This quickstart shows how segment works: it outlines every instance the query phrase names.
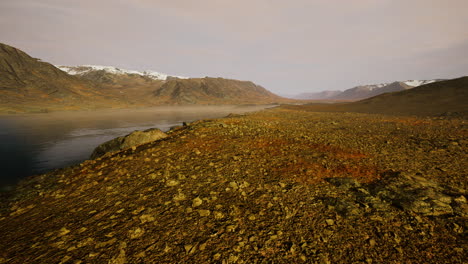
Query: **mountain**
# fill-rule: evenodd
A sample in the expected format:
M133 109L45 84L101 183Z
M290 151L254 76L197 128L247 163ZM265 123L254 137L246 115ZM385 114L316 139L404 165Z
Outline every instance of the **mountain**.
M161 85L167 80L177 78L168 75L152 71L146 71L142 72L130 70L125 70L110 66L100 66L89 65L85 66L57 66L59 69L86 81L89 81L101 87L101 90L110 96L124 102L131 107L135 106L142 107L151 105L155 105L154 99L154 91L160 88ZM186 77L178 77L182 79Z
M394 82L390 83L371 85L365 85L359 86L349 89L348 89L337 95L333 96L327 99L342 100L357 100L367 98L378 95L383 93L390 92L400 91L412 88L403 82Z
M178 79L170 80L164 83L154 94L158 99L160 103L167 104L202 104L225 103L230 104L253 103L265 103L284 102L293 101L277 96L264 88L249 81L243 81L228 79L204 77L206 78Z
M93 98L97 101L106 104L111 102L110 98L99 91L96 86L92 83L73 76L69 75L50 64L30 56L22 51L8 45L0 43L0 111L4 112L9 111L13 112L20 111L41 112L48 111L48 109L62 109L93 108L99 106L99 103L95 104L90 102L89 98Z
M462 77L457 79L435 82L419 86L412 89L399 92L388 93L359 101L349 105L350 109L357 112L382 113L389 114L435 115L444 114L451 114L456 113L464 115L468 114L468 77Z
M275 95L264 88L251 82L220 78L190 78L178 76L173 76L153 71L143 71L127 70L109 66L102 66L87 65L74 67L66 66L58 66L61 70L84 79L99 83L115 96L123 96L124 92L128 94L127 101L133 102L149 100L155 104L208 104L267 103L285 101L291 101Z
M220 78L190 78L178 76L173 76L153 71L140 71L120 69L110 66L96 66L89 65L85 66L57 66L68 73L90 81L97 82L104 87L106 91L114 96L121 97L125 96L126 101L133 104L144 102L157 105L178 104L233 104L256 103L266 103L292 101L273 94L264 88L248 81L242 81Z
M94 66L90 65L73 67L69 66L56 66L34 58L16 48L0 43L0 113L33 112L44 112L62 110L78 110L102 108L124 108L179 104L259 104L279 102L290 102L294 100L282 98L251 82L217 78L201 78L189 79L185 77L169 75L152 71L141 71L126 70L108 66Z
M371 97L381 94L391 92L401 91L442 80L409 80L402 82L398 81L398 82L375 84L357 86L343 91L325 91L314 93L306 93L300 94L294 97L296 99L302 99L331 100L350 101L354 101Z
M304 110L322 112L355 112L381 114L404 115L435 116L444 115L468 117L468 77L462 77L457 79L434 82L403 91L386 93L359 101L350 103L328 104L311 104L303 106L290 106L293 108L300 108Z

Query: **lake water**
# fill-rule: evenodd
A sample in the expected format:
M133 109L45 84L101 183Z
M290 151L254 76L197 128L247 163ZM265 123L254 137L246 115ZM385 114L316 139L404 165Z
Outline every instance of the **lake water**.
M88 159L95 147L104 142L116 137L128 134L135 130L144 130L150 128L158 128L166 132L172 126L179 125L183 122L189 122L202 119L223 117L231 113L243 113L261 110L273 106L238 105L240 106L174 106L124 110L105 110L90 112L60 112L44 114L37 114L0 116L0 187L4 188L13 185L26 176L43 173L51 170L76 164Z

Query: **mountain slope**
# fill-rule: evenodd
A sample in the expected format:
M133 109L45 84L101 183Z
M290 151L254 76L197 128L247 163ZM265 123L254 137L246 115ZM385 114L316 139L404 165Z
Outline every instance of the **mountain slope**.
M244 103L268 103L292 101L278 96L270 92L264 88L249 81L243 81L219 78L196 78L183 80L181 79L166 81L154 94L158 99L159 102L167 104L212 104L227 103L231 104Z
M70 74L74 75L83 80L92 82L100 86L102 91L112 98L116 98L120 101L124 102L130 106L141 106L141 107L153 105L155 104L153 96L155 90L159 89L166 79L176 78L167 75L151 71L139 72L138 71L124 70L109 66L57 66L62 70Z
M98 101L109 101L109 98L102 93L91 83L67 74L48 63L40 61L13 47L0 43L0 110L7 110L14 111L18 110L35 111L45 111L49 108L72 108L93 107L88 98L92 98Z
M430 115L452 112L457 112L463 114L468 113L468 76L456 79L432 83L404 91L384 94L357 102L350 105L350 108L358 112L380 113Z
M291 108L299 108L310 111L327 112L354 112L402 115L418 115L423 116L444 115L455 115L464 117L468 117L468 77L462 77L456 79L436 82L424 85L408 90L383 94L356 102L350 103L332 104L313 104L302 106L291 106Z

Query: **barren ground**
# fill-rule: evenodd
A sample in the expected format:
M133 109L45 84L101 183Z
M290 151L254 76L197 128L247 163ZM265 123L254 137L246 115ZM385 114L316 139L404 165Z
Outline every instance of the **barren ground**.
M320 113L278 108L245 115L196 122L172 131L166 139L86 162L77 166L30 178L22 182L14 193L2 200L0 210L0 263L462 263L468 259L467 230L467 125L465 119L423 118L344 113Z

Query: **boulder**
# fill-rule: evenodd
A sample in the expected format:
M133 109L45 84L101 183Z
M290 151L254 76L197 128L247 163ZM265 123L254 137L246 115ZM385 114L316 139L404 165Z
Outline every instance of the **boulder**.
M167 137L167 134L158 129L150 129L143 131L135 131L125 136L115 138L109 141L103 143L97 147L95 149L92 154L90 158L95 159L102 156L107 153L115 152L135 146L154 141Z

